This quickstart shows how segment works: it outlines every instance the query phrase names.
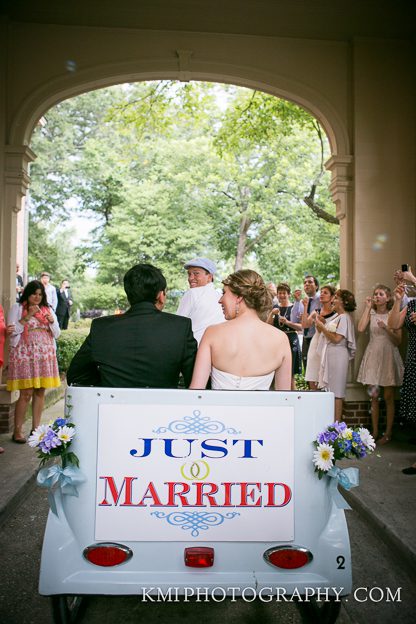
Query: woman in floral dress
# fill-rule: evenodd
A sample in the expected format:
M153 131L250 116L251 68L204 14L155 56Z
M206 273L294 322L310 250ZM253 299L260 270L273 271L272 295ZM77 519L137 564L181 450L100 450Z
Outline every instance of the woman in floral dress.
M23 292L19 303L13 304L8 317L8 325L13 327L10 338L10 348L7 387L8 391L19 390L20 395L15 408L15 420L12 441L22 444L26 442L22 429L24 424L26 410L32 398L32 430L39 426L45 398L45 389L60 386L60 380L56 356L55 339L59 336L60 331L56 316L48 304L43 284L35 280L28 283Z

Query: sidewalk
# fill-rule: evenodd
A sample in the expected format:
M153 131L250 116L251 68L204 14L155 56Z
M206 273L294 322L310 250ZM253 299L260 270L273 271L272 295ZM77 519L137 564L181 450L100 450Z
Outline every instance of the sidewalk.
M360 514L367 523L375 529L388 545L392 547L400 561L413 575L416 568L416 530L415 526L416 508L416 475L404 475L401 470L410 466L416 461L416 446L405 441L401 441L398 433L399 441L394 440L383 446L379 446L372 455L362 460L356 461L345 460L336 464L343 468L357 466L360 471L360 481L359 486L347 492L341 489L343 496L355 511Z
M10 433L6 434L0 434L0 445L5 449L4 453L0 455L0 526L11 515L29 492L36 477L39 464L39 460L34 449L27 444L17 444L12 442ZM63 415L64 411L64 399L62 398L45 410L42 415L42 423L46 423ZM31 423L30 419L25 422L24 431L27 438L29 434Z
M352 508L364 518L394 550L402 563L411 571L416 569L416 533L414 521L416 514L416 475L410 476L402 474L401 470L416 461L416 446L403 441L393 441L386 445L379 447L373 455L357 462L349 461L339 462L340 466L348 467L357 466L360 470L360 485L349 492L342 491ZM5 449L5 453L0 456L0 525L4 522L29 492L36 475L38 467L38 461L34 450L27 445L19 445L12 442L10 434L0 434L0 443ZM42 422L46 422L63 415L64 400L62 399L44 411ZM28 435L30 425L28 421L25 428Z

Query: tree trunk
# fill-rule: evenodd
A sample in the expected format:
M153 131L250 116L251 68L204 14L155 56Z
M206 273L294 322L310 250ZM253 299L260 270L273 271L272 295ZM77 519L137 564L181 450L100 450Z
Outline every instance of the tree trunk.
M237 271L242 268L244 259L247 249L246 250L247 234L248 230L251 224L251 220L247 215L248 206L248 202L244 202L242 206L239 233L234 270Z

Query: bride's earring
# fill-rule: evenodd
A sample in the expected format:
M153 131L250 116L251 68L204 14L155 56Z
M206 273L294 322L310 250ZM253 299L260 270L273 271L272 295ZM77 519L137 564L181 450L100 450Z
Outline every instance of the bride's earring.
M239 302L236 302L235 307L235 317L237 317L239 313Z

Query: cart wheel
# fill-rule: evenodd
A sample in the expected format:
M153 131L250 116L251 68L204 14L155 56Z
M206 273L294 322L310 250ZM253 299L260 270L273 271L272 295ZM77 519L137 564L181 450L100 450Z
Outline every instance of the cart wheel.
M341 607L341 600L336 600L334 596L331 596L327 601L319 602L313 598L306 602L296 601L297 607L301 615L303 624L334 624L338 617Z
M82 596L56 595L51 597L51 601L53 620L55 624L74 624L80 621L84 612L86 604L86 597Z

